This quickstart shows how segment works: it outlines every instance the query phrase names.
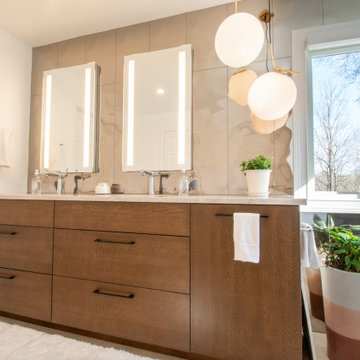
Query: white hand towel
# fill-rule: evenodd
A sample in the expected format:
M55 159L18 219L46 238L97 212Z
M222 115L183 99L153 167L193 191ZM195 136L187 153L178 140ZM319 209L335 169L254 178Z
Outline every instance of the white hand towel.
M260 215L252 213L234 213L233 216L234 223L233 226L234 250L234 260L237 260L247 262L259 263L260 253L259 242L259 238L260 232L259 225Z
M321 264L318 257L313 229L311 225L304 223L301 224L300 248L301 258L301 262L302 266L306 267L310 267L319 268Z
M0 127L0 167L10 167L11 161L10 163L10 158L9 153L10 155L10 149L12 133L10 130L3 128Z

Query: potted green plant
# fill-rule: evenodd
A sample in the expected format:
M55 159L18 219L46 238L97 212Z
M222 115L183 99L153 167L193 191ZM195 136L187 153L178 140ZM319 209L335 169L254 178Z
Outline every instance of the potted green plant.
M259 155L254 158L247 161L243 161L240 165L241 171L245 173L247 180L248 196L261 197L268 197L269 179L270 181L271 165L272 159L264 157L263 155Z
M321 274L327 336L328 343L327 348L328 356L330 360L338 360L359 359L360 349L360 236L354 235L350 228L334 226L323 230L330 236L325 237L320 246L325 255L325 266L321 266Z

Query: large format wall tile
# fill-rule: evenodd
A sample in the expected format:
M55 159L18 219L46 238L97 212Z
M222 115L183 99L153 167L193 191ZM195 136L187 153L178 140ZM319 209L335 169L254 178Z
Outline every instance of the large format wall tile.
M275 57L284 57L291 56L291 30L300 29L314 26L318 26L322 24L322 15L321 0L304 0L300 1L296 0L273 0L274 5L273 7L275 15L273 19L274 35L273 39L274 47L274 53Z
M116 30L116 82L122 82L123 76L123 72L124 56L148 51L150 50L149 37L149 29L150 25L148 22L140 24L126 27Z
M220 24L227 16L227 4L219 6L193 12L187 14L187 43L191 43L194 50L194 60L193 67L194 71L224 66L224 65L217 56L215 51L214 44L216 32Z
M284 192L289 194L293 194L293 174L290 166L287 159L290 154L290 143L292 136L292 131L287 127L285 126L274 132L275 149L273 167L275 172L275 176L274 185L276 190Z
M193 164L199 180L201 193L210 194L227 194L227 67L222 68L194 72L193 77L193 140L194 144L193 153Z
M100 86L100 110L99 123L100 127L99 140L99 173L93 174L90 179L89 179L84 182L83 191L93 191L97 183L102 182L107 182L111 184L113 181L114 157L114 143L115 121L115 87L114 83L109 85Z
M111 84L115 82L115 38L116 32L114 30L104 32L92 35L86 37L86 62L95 61L101 68L101 72L100 81L101 85Z
M85 37L80 37L74 39L68 40L58 43L58 67L65 67L78 65L86 63L85 56Z
M186 43L186 14L175 16L162 19L150 22L150 50L155 50L164 49L177 46L182 45Z
M340 1L336 0L323 0L324 18L324 23L325 25L329 24L345 22L355 20L359 20L360 16L360 0L344 0Z
M44 71L53 69L58 67L58 44L52 44L50 45L44 46L36 48L33 48L32 74L32 86L31 90L32 96L37 95L42 95L42 89L43 73Z

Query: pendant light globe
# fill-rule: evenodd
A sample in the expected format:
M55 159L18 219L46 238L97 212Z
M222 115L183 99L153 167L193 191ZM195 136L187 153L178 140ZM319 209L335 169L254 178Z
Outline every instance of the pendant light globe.
M228 17L222 22L217 31L215 38L215 48L217 55L225 65L236 68L243 67L247 65L256 59L263 47L264 41L264 30L259 20L254 16L248 13L240 12Z
M248 104L251 111L256 117L265 120L274 120L279 119L287 114L291 110L295 103L297 95L297 91L295 83L290 77L279 72L268 72L257 78L250 88L248 96Z

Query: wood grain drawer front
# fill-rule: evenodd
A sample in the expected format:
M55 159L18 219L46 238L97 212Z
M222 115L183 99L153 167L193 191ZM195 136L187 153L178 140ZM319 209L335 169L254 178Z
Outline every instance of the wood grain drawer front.
M21 271L17 271L1 268L0 269L0 310L6 312L36 319L47 321L51 321L51 293L52 277L48 275L39 274Z
M54 222L54 201L30 200L0 200L0 224L18 225L29 226L33 226L52 227Z
M190 209L189 204L140 203L98 202L55 202L55 227L60 228L78 229L104 231L115 231L141 233L171 235L190 236Z
M49 228L14 226L0 225L0 267L17 269L43 273L48 274L52 274L53 233L53 229Z
M109 284L54 276L53 293L52 322L103 334L183 351L189 351L189 324L190 318L189 299L188 295Z
M185 293L189 293L190 262L189 253L189 238L157 235L131 234L105 232L83 231L55 229L54 258L54 274L84 279L101 281Z

